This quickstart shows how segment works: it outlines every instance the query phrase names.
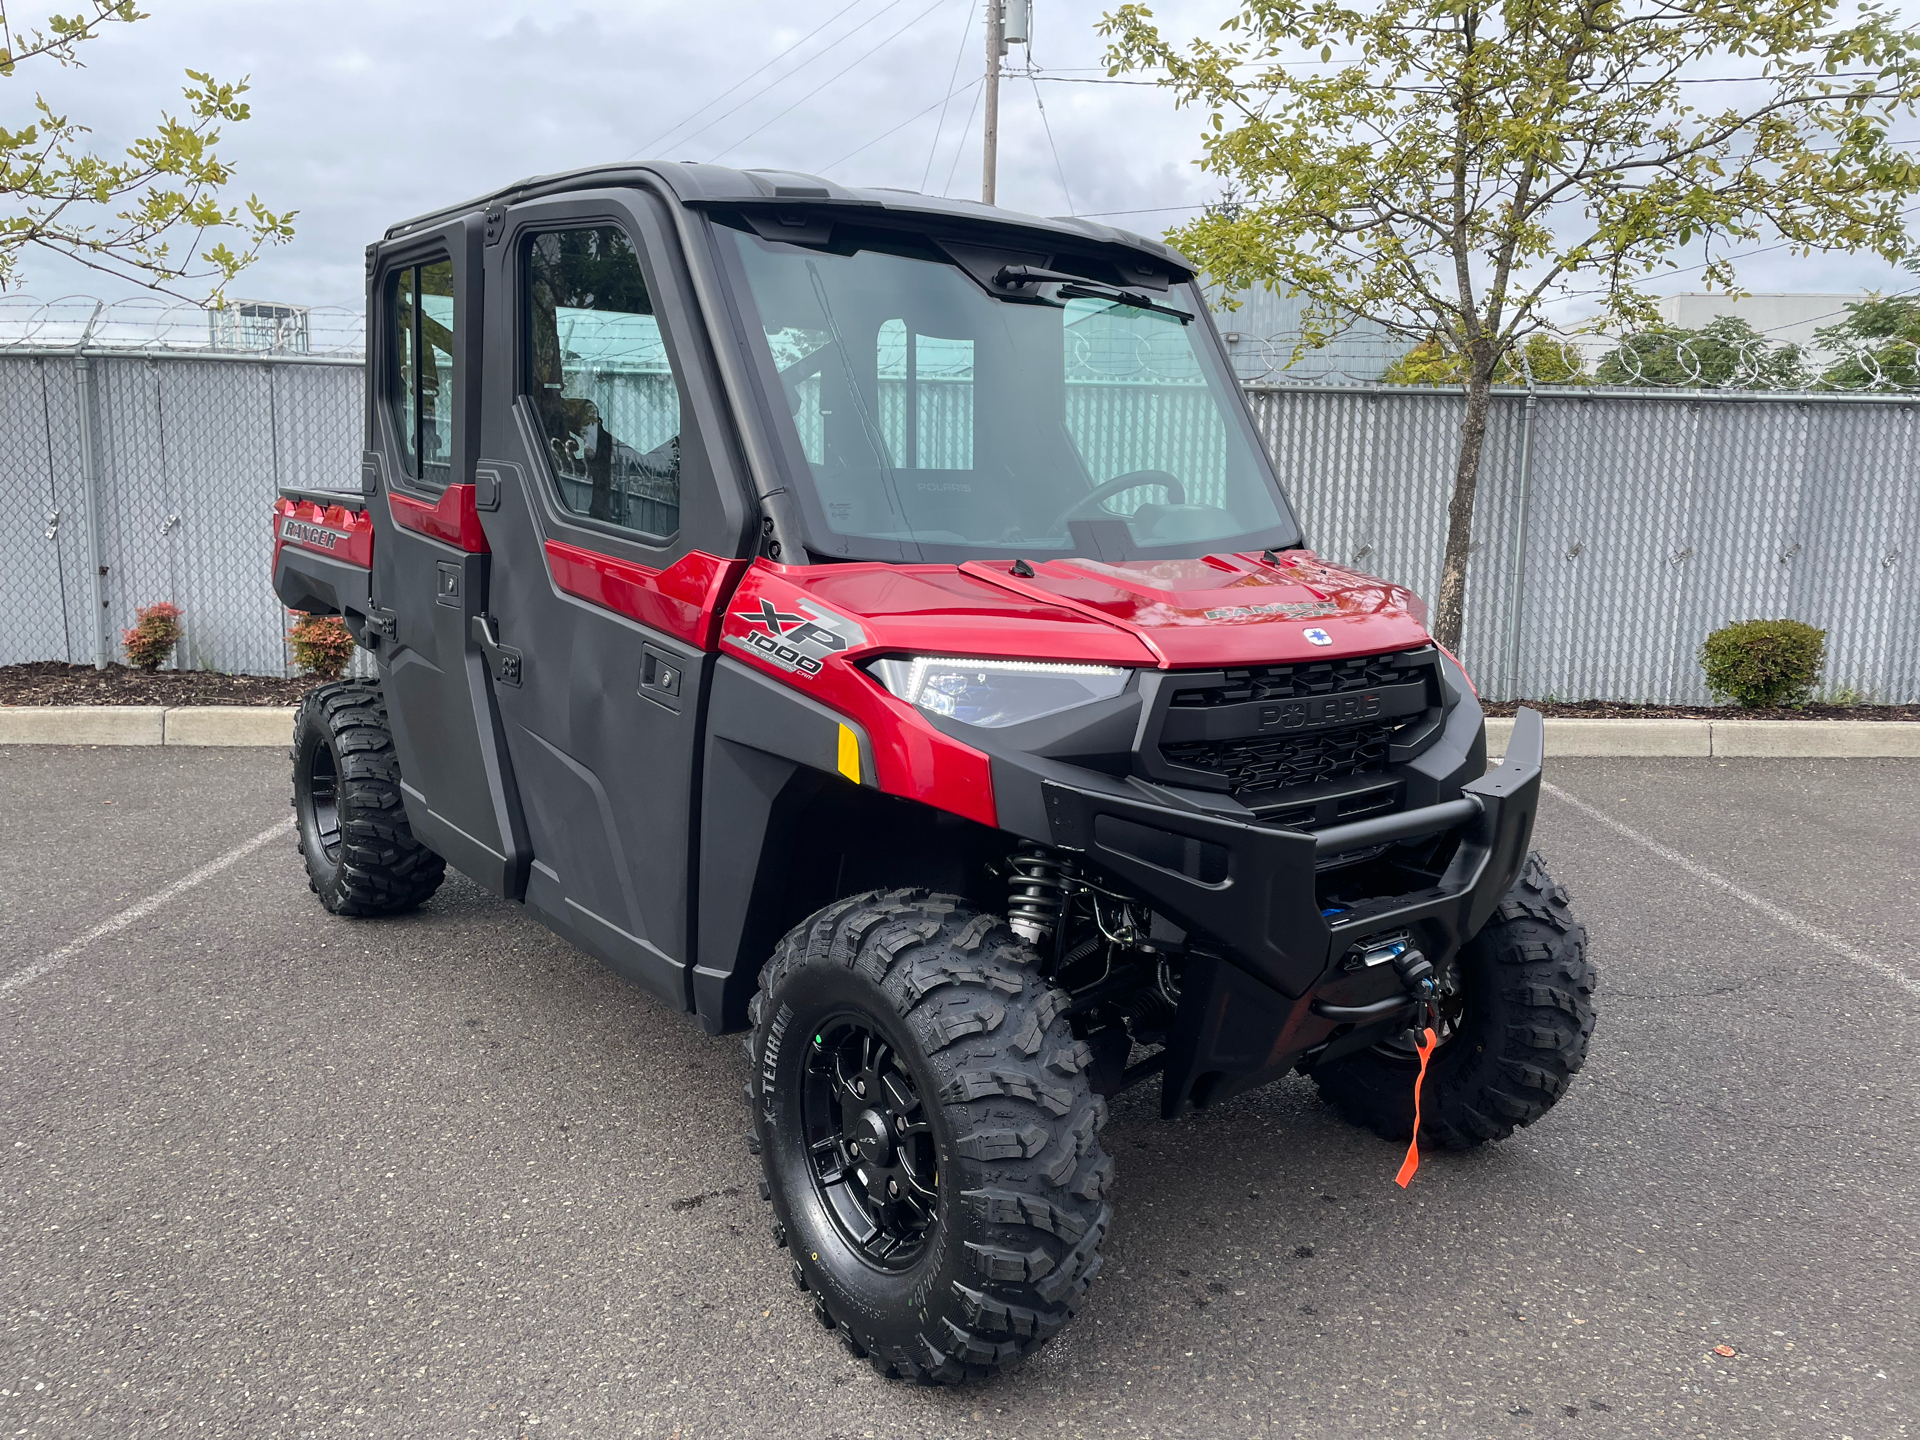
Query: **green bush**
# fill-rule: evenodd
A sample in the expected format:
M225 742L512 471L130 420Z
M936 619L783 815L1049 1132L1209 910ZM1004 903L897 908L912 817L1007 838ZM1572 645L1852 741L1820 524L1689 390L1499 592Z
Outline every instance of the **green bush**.
M169 658L181 634L181 608L169 602L158 602L152 605L136 608L136 626L123 630L123 647L131 664L142 671L154 672Z
M326 681L338 679L351 658L355 645L354 638L341 618L333 615L301 614L288 632L295 661L303 669Z
M1710 634L1700 648L1700 659L1712 695L1750 709L1799 703L1818 686L1824 661L1826 631L1791 619L1753 620L1732 623Z

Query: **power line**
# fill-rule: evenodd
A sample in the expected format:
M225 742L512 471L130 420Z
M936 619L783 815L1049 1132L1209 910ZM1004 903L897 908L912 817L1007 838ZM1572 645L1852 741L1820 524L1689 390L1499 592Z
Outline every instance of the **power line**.
M765 95L786 79L792 78L809 65L822 58L840 45L857 35L862 33L865 27L870 25L900 4L903 0L889 0L882 8L864 19L860 24L812 55L785 75L769 83L744 99L730 110L717 117L685 139L690 140L696 136L705 133L722 121L744 108L753 101ZM836 75L802 96L800 100L774 118L778 119L799 104L810 98L826 85L831 83L859 63L867 56L863 55ZM745 138L751 138L753 134L758 134L758 129ZM736 144L744 143L744 139ZM723 150L720 154L728 153ZM736 147L730 146L729 150ZM765 129L764 125L759 129Z
M1107 218L1146 214L1187 212L1209 208L1204 204L1196 205L1154 207L1108 212L1088 212L1076 218Z
M1060 74L1033 74L1029 78L1046 83L1134 86L1165 88L1171 83L1168 79L1138 80L1107 76L1099 77L1077 77ZM1627 85L1648 88L1664 84L1691 85L1777 81L1794 77L1778 75L1676 78L1670 80L1624 81ZM1391 93L1445 93L1443 86L1378 86L1374 88ZM1883 78L1888 72L1841 72L1813 77L1821 80L1851 78ZM1325 62L1331 67L1339 69L1339 62ZM1832 98L1845 98L1843 91Z
M1037 85L1034 85L1034 92L1037 106L1062 185L1070 216L1074 215L1074 205L1063 165Z
M974 11L969 5L964 13L964 23L949 80L949 91L940 104L941 114L932 139L920 189L924 193L927 187L939 140L943 130L947 104L955 94L953 87L972 27Z
M631 153L627 158L631 159L645 151L651 150L711 106L726 98L754 78L792 53L824 30L840 18L863 2L863 0L851 0L848 4L799 39L783 51L738 81L732 86L698 107L666 130ZM761 91L757 91L754 96L749 96L742 104L748 103L768 87L763 87ZM804 64L811 63L811 59L818 59L818 54L789 74L798 73L798 68L804 68ZM711 121L705 129L727 116L723 115ZM692 136L685 137L690 140L703 131L695 131ZM849 30L849 35L858 32ZM819 53L823 55L828 52L824 50ZM727 114L731 114L735 111L728 111ZM894 0L895 4L900 0ZM735 110L741 107L735 106Z
M954 97L984 83L982 79L977 79L951 92L941 100L937 101L852 151L823 167L815 173L824 175L841 164L883 140L937 108L943 108ZM923 177L923 191L925 181Z
M1847 311L1844 307L1842 310L1832 311L1797 321L1790 321L1761 329L1755 333L1765 335L1798 325L1809 324L1845 315ZM1879 296L1883 300L1900 298L1920 290L1920 286L1913 286L1906 289Z
M1086 212L1077 218L1111 218L1143 214L1184 213L1209 208L1205 203L1192 205L1144 207L1140 208L1108 212ZM1920 146L1920 137L1887 141L1888 148L1909 148ZM1808 153L1831 153L1846 147L1840 146L1808 147Z
M947 196L960 159L964 153L967 135L971 129L972 121L985 87L983 77L980 89L975 92L968 116L957 143L955 155L941 193L943 198Z
M934 0L931 4L882 41L752 131L710 157L708 163L713 163L756 136L830 85L834 83L925 18L946 1ZM900 0L891 0L888 10Z

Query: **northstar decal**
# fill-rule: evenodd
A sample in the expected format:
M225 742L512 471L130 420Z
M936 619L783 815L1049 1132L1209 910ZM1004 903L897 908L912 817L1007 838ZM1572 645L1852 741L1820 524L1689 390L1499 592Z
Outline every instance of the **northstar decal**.
M1306 619L1339 614L1339 605L1329 602L1288 602L1250 606L1233 606L1211 609L1204 612L1207 619L1214 620L1274 615L1292 619Z

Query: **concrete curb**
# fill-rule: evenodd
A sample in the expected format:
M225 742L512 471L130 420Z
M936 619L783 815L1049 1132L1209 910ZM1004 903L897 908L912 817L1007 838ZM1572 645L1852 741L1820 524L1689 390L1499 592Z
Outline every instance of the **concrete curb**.
M1547 757L1772 757L1845 758L1920 757L1920 721L1793 721L1677 719L1632 719L1602 720L1547 718L1544 724ZM1503 754L1512 730L1512 719L1487 718L1488 754Z
M1609 720L1550 718L1544 722L1548 757L1683 757L1920 758L1920 722L1889 721ZM291 739L294 708L238 706L184 707L60 707L0 706L0 744L256 747L287 746ZM1491 717L1487 721L1489 755L1503 754L1514 722Z
M0 707L0 743L31 744L157 746L163 744L165 707L127 706Z
M292 738L294 707L171 707L165 714L164 743L168 745L203 746L289 746Z
M198 707L86 706L64 707L0 706L0 744L155 746L285 746L290 744L294 709L283 707Z

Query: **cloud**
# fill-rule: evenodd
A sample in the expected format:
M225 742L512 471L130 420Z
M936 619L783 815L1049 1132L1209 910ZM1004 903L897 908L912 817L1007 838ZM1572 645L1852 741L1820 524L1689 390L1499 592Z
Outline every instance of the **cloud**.
M298 212L298 238L244 274L234 293L302 303L359 306L364 246L396 221L534 175L626 158L662 134L662 156L815 171L858 149L831 175L844 183L900 186L979 193L978 79L985 65L979 0L733 0L701 5L603 0L553 5L514 0L307 0L148 0L151 17L87 48L88 69L13 79L7 123L20 123L29 84L94 128L101 147L120 146L177 103L186 67L251 78L253 119L230 129L223 149L238 166L237 191ZM1002 93L1000 202L1010 208L1063 213L1062 169L1079 213L1195 206L1218 191L1192 164L1203 117L1150 88L1069 84L1041 85L1052 144L1028 80L1008 79ZM1099 0L1050 0L1038 14L1033 56L1053 74L1099 77ZM1749 287L1842 290L1888 281L1886 268L1841 256L1804 262L1765 256L1744 276ZM119 293L79 267L28 256L24 288L36 295ZM1229 10L1223 0L1174 0L1154 7L1171 30L1209 31ZM1155 234L1188 211L1116 216L1113 223ZM776 62L722 99L716 98L768 61ZM962 90L939 115L950 80Z

